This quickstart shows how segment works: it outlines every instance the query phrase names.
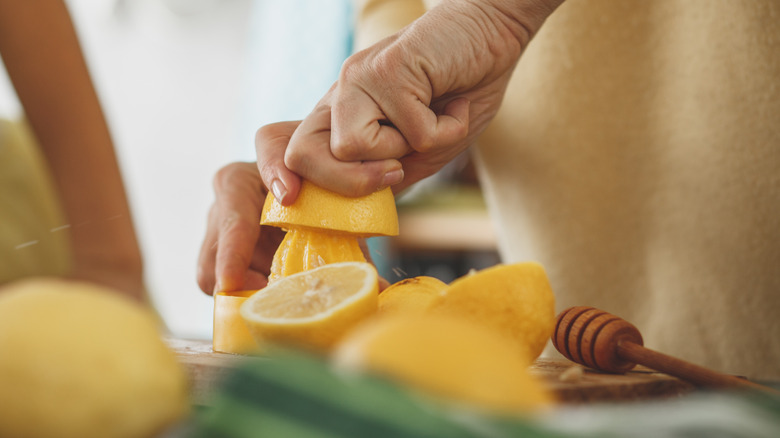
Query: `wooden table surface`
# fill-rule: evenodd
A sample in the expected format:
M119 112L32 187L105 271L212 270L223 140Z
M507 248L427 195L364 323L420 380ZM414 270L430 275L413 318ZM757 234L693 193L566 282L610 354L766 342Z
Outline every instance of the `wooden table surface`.
M531 368L531 372L544 380L557 395L560 402L572 404L595 402L646 400L679 396L694 390L693 386L678 379L662 374L639 368L624 375L607 374L585 369L564 359L549 359L539 358ZM220 378L245 360L264 360L260 357L250 357L214 352L209 340L194 340L167 338L167 342L188 374L196 403L208 405L208 395L219 385Z

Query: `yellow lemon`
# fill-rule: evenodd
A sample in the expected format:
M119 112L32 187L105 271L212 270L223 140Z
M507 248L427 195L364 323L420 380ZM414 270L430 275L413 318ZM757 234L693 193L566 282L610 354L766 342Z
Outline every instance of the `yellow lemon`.
M212 346L214 351L235 354L254 354L260 352L259 348L240 315L240 306L257 291L218 292L214 294L214 313Z
M384 314L390 313L397 314L418 314L426 312L439 296L442 291L447 288L447 284L436 278L427 276L417 276L419 277L408 278L395 283L380 293L379 298L378 307L379 313Z
M307 181L303 181L298 197L292 205L284 206L277 202L272 193L267 194L261 218L261 224L285 228L287 232L272 261L269 278L270 284L285 276L327 264L348 261L366 262L359 244L359 239L372 236L398 234L398 218L393 194L389 188L361 197L354 198L343 196L319 187Z
M325 232L306 228L293 228L288 231L273 258L271 270L270 281L274 281L279 278L327 264L348 261L367 261L360 247L358 238L349 234Z
M540 264L532 262L494 266L457 279L450 284L429 308L431 313L453 315L468 319L504 334L532 361L540 355L553 332L555 322L554 295L544 268Z
M365 318L377 312L378 276L374 267L366 262L342 262L327 265L281 278L253 295L241 306L240 312L252 335L261 347L266 343L290 344L304 347L317 351L326 351L349 330Z
M528 371L529 363L508 340L491 330L465 319L442 315L414 316L384 315L365 322L349 334L334 350L333 362L342 369L381 374L442 399L498 413L525 413L550 405L554 398Z
M362 197L347 197L319 187L308 181L303 181L299 194L294 203L289 206L283 206L276 201L272 193L267 194L261 218L261 224L289 229L295 227L305 227L323 230L338 231L364 237L383 235L390 236L398 234L398 221L394 198L391 189L387 188Z
M329 264L343 262L367 262L359 243L361 238L379 235L398 235L398 219L392 191L388 188L363 197L349 198L324 189L304 180L294 205L284 206L277 202L272 193L268 193L261 217L261 224L279 227L287 231L273 258L268 279L270 285L284 277ZM237 305L247 297L224 296L216 295L214 318L214 350L233 353L251 353L257 351L235 311Z
M88 283L51 279L29 279L10 284L0 290L0 389L0 436L38 438L124 438L156 436L184 415L189 405L186 376L158 332L158 322L152 312L121 296L116 291Z

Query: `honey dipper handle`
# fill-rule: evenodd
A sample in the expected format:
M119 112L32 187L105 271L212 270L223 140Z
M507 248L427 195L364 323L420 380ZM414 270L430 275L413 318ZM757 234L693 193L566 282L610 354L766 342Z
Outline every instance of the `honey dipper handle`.
M617 344L617 354L622 358L643 365L647 367L679 378L690 382L697 386L716 387L735 387L750 388L772 393L780 396L780 391L732 375L724 374L651 350L632 342L622 341Z

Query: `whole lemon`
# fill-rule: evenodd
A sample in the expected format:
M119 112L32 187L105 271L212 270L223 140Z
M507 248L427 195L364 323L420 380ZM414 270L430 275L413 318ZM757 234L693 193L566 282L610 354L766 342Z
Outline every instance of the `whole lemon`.
M549 407L554 401L553 395L529 371L529 362L513 345L510 339L491 329L465 318L445 315L389 314L368 320L349 333L334 350L333 359L335 365L341 369L382 374L447 401L502 414L525 414Z
M38 278L19 281L0 289L0 417L0 437L120 438L151 437L161 432L184 415L189 405L186 378L175 357L160 337L158 321L153 313L110 289L88 283L55 279Z
M530 362L539 357L552 334L555 323L555 298L544 267L535 261L502 265L496 265L461 277L452 282L429 308L428 313L452 315L467 319L500 332L512 340Z
M426 276L418 276L399 281L391 285L382 292L379 296L378 309L380 313L386 314L390 313L397 314L421 314L426 312L432 305L448 285L437 278Z

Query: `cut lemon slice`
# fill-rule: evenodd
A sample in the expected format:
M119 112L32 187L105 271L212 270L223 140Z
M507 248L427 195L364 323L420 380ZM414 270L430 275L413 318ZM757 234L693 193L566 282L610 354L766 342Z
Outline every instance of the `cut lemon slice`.
M378 275L374 267L367 262L343 262L330 264L281 278L253 295L241 307L240 312L252 335L261 346L266 343L295 345L319 351L327 351L352 327L377 311Z

